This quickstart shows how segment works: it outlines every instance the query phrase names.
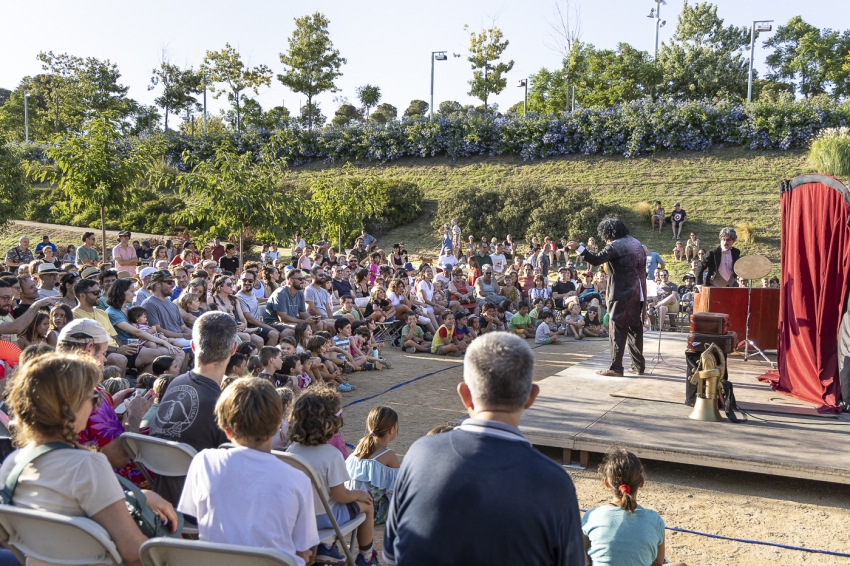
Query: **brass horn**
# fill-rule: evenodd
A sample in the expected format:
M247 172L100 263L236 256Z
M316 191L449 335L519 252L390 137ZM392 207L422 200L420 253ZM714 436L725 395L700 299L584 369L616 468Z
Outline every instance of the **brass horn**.
M712 422L721 422L723 418L718 408L718 399L722 397L722 387L720 383L725 373L725 357L721 349L714 343L701 354L699 367L689 378L690 382L697 386L697 395L694 407L689 416L690 419ZM719 358L720 364L716 363ZM717 355L715 358L715 350Z

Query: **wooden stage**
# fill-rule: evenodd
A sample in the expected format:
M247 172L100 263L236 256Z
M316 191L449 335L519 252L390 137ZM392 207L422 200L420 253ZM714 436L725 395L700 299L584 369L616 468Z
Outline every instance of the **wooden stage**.
M564 449L564 463L569 465L577 455L582 466L587 465L587 452L605 453L612 445L626 448L642 458L847 484L850 477L850 453L842 447L850 435L850 414L819 415L813 405L773 392L768 385L755 379L771 368L752 357L746 363L739 353L728 357L729 378L734 384L737 403L751 414L747 422L735 424L725 419L719 423L689 420L691 408L684 404L686 363L685 359L686 333L663 333L661 354L668 365L660 364L652 371L654 353L657 349L657 331L644 334L644 352L647 359L647 371L643 376L605 377L596 374L595 370L607 368L611 356L607 351L538 382L541 392L534 404L523 416L520 426L524 434L535 445ZM628 354L624 366L629 368Z

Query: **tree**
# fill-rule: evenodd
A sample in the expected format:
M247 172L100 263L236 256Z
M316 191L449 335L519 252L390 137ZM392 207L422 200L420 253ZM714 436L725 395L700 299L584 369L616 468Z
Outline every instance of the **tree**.
M202 158L186 150L183 155L184 161L192 167L191 173L168 178L177 188L178 193L185 201L187 209L178 213L178 217L192 225L202 224L208 227L207 234L213 235L240 236L240 258L244 258L242 247L242 235L246 228L269 233L279 241L291 235L300 217L300 207L296 198L279 190L286 167L284 160L274 159L274 151L268 147L257 153L247 152L239 154L232 142L226 140L216 145L213 159ZM153 180L157 184L162 184L165 179L160 177Z
M567 74L565 70L561 69L550 71L542 67L538 72L529 76L530 84L528 99L528 111L540 114L556 114L566 111L568 107L567 98Z
M363 118L360 112L353 104L345 103L338 108L332 121L333 125L342 126L347 124L353 120L359 120Z
M775 50L767 56L766 61L771 70L767 77L771 80L791 82L800 93L807 98L827 92L831 82L836 88L834 94L838 96L849 94L844 82L843 63L850 50L850 32L845 32L842 38L839 32L828 29L821 30L807 23L799 16L794 16L785 25L779 26L775 34L764 42L764 46Z
M333 46L328 33L328 19L322 14L317 12L311 16L305 16L295 19L296 27L288 41L289 49L286 54L280 53L280 61L287 67L283 73L276 76L280 82L292 90L307 95L307 107L313 107L313 99L317 94L328 91L338 92L334 80L343 74L338 69L347 62ZM313 121L308 119L308 129L312 131Z
M384 124L397 118L398 112L396 107L388 103L381 103L371 115L370 120L373 122L380 124Z
M378 104L381 98L381 92L379 86L367 85L357 87L356 92L358 99L366 110L366 120L369 120L370 109Z
M455 101L444 101L439 104L436 114L439 116L446 117L455 115L461 113L463 110L463 106L459 103Z
M108 112L87 122L80 134L55 135L45 152L57 164L58 170L50 165L31 164L30 173L44 181L55 183L67 198L71 210L95 208L100 209L103 251L106 256L105 210L110 207L123 208L132 202L136 183L146 175L155 156L161 152L154 139L129 141L123 136L121 124Z
M497 26L488 29L470 33L470 55L467 60L472 64L473 74L473 79L469 81L471 88L468 94L483 101L485 116L487 112L488 99L491 94L499 94L506 86L506 79L503 75L511 70L514 64L513 60L506 63L501 61L502 55L509 44L509 40L502 40L503 34Z
M416 99L411 101L408 107L402 116L409 119L416 119L425 117L428 113L429 105L426 101Z
M1 106L8 100L12 93L12 91L4 88L0 88L0 106Z
M347 162L342 168L324 171L312 177L309 184L310 208L311 216L317 225L325 227L330 231L337 233L339 249L343 249L342 244L342 234L362 227L363 221L377 213L382 200L379 185L373 178L359 176L356 168Z
M717 16L717 7L709 3L698 3L692 6L686 2L678 18L676 31L670 44L663 43L658 59L663 75L662 92L677 98L695 100L706 98L746 98L748 79L748 59L743 52L750 47L750 30L746 27L724 26L724 20Z
M304 105L301 107L299 121L302 127L307 126L308 130L314 126L323 126L326 120L326 116L322 114L320 107L318 103L313 103Z
M83 66L83 60L78 57L72 56L67 53L57 55L51 51L47 52L40 52L37 57L42 63L42 69L51 73L53 77L53 85L55 105L55 132L60 132L60 127L59 119L60 111L60 90L71 88L71 80L78 71Z
M581 41L582 30L580 9L577 0L554 0L554 21L550 21L549 41L543 41L546 46L562 55L562 66L563 70L560 74L559 80L563 79L564 109L571 110L570 100L573 78L576 74L578 61L576 57L581 49Z
M168 121L169 111L179 114L197 103L196 95L203 90L203 75L191 69L182 69L163 58L159 67L152 70L153 75L148 90L152 90L161 85L163 90L161 95L154 99L155 103L164 110L164 126L166 133L168 130Z
M0 193L0 230L5 229L10 220L23 218L25 210L29 202L29 197L31 189L31 184L28 179L23 161L17 149L8 143L3 143L0 147L0 179L2 179L3 189Z
M249 89L259 95L259 86L270 86L272 73L268 67L262 64L252 68L246 67L242 61L239 52L226 43L225 48L219 51L207 51L201 69L202 76L207 76L210 83L209 88L216 99L226 92L229 101L235 104L236 110L236 125L237 133L241 133L240 101L242 97L242 92ZM220 83L224 83L225 88L215 86Z
M596 50L591 47L587 52L586 69L575 81L579 90L579 99L583 106L609 106L650 96L653 88L661 79L658 69L648 52L638 50L626 43L619 43L616 50Z

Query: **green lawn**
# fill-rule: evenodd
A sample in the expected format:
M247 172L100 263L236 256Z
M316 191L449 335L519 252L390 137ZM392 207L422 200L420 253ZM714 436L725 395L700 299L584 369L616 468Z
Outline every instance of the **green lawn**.
M569 187L590 188L601 202L616 204L631 210L637 202L661 200L668 212L678 200L689 214L686 229L695 231L701 239L703 247L712 248L717 245L717 234L721 227L750 221L756 229L756 243L739 245L743 254L763 254L775 263L774 273L778 273L779 251L779 182L811 170L805 151L750 151L739 148L719 148L706 153L664 153L653 156L627 159L621 157L571 156L526 162L514 157L477 158L454 161L447 158L405 159L383 165L371 163L356 163L359 168L379 176L399 178L416 183L423 189L429 202L419 220L409 225L394 230L380 238L383 245L402 240L410 251L416 253L437 253L439 244L433 226L439 199L460 187L471 186L509 188L519 181ZM678 278L688 270L685 265L672 263L673 242L670 231L651 233L648 225L631 216L627 220L634 235L653 250L661 253L674 275ZM291 174L296 178L339 165L311 164L294 169Z

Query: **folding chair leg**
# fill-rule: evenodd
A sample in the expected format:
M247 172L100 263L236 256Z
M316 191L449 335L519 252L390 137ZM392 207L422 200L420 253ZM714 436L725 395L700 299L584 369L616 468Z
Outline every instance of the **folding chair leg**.
M339 541L346 556L346 561L349 566L356 566L355 561L355 553L354 548L355 538L359 528L355 528L351 534L350 544L347 546L343 538Z

